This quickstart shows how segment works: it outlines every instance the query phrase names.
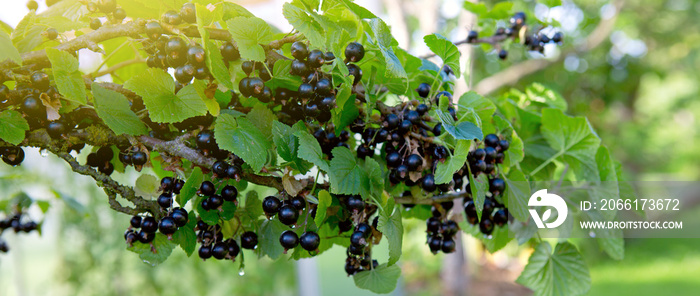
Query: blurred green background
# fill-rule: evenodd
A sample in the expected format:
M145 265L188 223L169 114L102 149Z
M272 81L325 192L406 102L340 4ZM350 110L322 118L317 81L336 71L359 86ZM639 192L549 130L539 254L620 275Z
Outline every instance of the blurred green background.
M519 78L513 87L521 89L534 82L540 82L560 92L569 101L569 113L587 116L616 159L622 162L628 180L698 180L700 176L700 151L697 147L700 127L699 77L700 59L700 1L684 0L624 1L619 15L614 14L617 1L587 0L583 1L563 1L561 6L549 8L538 1L514 1L514 7L528 12L542 21L558 23L567 38L563 47L547 47L544 57L527 53L518 45L509 45L509 59L502 63L492 50L476 48L473 52L468 86L477 87L483 79L529 60L551 61L545 69ZM246 251L245 275L239 275L239 264L189 258L178 248L166 263L154 268L140 262L138 256L126 250L122 235L128 224L128 217L109 210L104 193L90 179L70 173L66 164L53 157L41 157L39 151L27 149L27 158L20 168L0 167L0 200L9 198L18 192L25 192L33 199L50 201L51 207L46 214L34 205L28 215L44 223L41 237L35 233L19 236L9 233L2 235L12 249L10 253L0 255L0 295L300 295L299 280L310 277L323 295L365 295L343 271L345 250L338 246L317 259L300 264L283 259L275 262L266 259L258 260ZM456 281L464 283L470 295L530 295L529 290L513 283L523 266L529 253L527 246L510 245L496 254L486 254L475 240L462 236L466 264L454 268L455 255L431 255L424 244L423 222L407 219L402 262L403 275L394 295L441 295L460 294L450 287ZM584 240L577 241L589 263L593 285L589 295L697 295L700 285L700 239L631 239L626 241L626 255L623 261L613 261L600 252L595 243ZM422 36L436 31L457 41L473 26L462 6L463 0L384 0L386 1L356 1L386 19L402 45L417 54L425 53ZM281 10L282 1L239 1L256 14L284 28L274 11ZM0 20L13 26L27 12L23 1L0 1ZM615 16L615 22L598 46L582 52L576 51L601 23ZM689 224L700 225L700 209L683 209ZM130 167L120 180L133 183L138 174ZM506 91L508 87L495 90L491 95ZM489 7L500 1L484 1ZM39 0L41 10L46 6ZM379 259L387 258L380 252Z

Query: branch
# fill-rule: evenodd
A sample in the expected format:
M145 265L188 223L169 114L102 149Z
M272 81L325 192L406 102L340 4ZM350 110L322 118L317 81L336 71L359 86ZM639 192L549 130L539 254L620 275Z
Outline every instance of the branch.
M616 20L623 5L623 0L613 2L616 9L616 13L613 17L601 21L597 26L585 39L581 44L571 49L564 52L555 60L547 60L541 59L524 61L509 67L479 82L474 89L478 94L487 95L504 86L514 84L524 77L544 69L553 64L561 62L570 54L582 54L592 50L602 44L603 42L610 34L614 28Z
M143 63L146 61L143 59L139 58L135 58L135 59L124 61L117 64L102 71L101 70L100 72L98 68L95 72L85 75L83 76L91 80L95 78L110 74L122 68L135 64Z

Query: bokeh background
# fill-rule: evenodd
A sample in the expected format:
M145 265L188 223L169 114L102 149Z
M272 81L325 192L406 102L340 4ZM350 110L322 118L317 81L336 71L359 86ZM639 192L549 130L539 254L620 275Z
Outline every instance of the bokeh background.
M458 92L470 89L495 95L508 89L504 81L521 90L532 82L540 82L560 92L569 103L569 113L587 116L616 159L622 162L628 180L665 180L694 181L700 179L700 151L697 147L700 127L699 73L700 65L700 1L684 0L607 1L603 0L562 1L562 6L550 7L532 0L514 2L514 8L531 12L542 21L557 23L566 37L564 47L546 47L545 55L527 53L516 44L509 47L509 59L502 63L491 49L461 47L463 60L472 69L468 79L457 83ZM0 200L7 199L22 191L33 199L49 201L51 208L45 213L35 205L28 214L36 220L43 221L42 233L18 236L10 233L2 235L12 249L10 253L0 255L0 295L365 295L343 271L345 249L337 247L317 258L296 262L283 259L276 261L247 259L244 271L236 264L187 258L181 250L175 250L169 260L155 268L140 262L138 256L126 250L122 235L128 224L128 217L109 210L104 193L90 179L71 173L66 164L37 150L27 150L27 158L20 168L0 167ZM462 253L431 255L425 245L424 224L416 220L407 220L405 225L404 254L400 263L403 273L394 295L530 295L530 291L514 283L529 254L529 247L512 244L496 254L485 253L479 242L462 235ZM590 240L577 241L590 266L593 285L589 295L696 295L700 288L700 239L626 239L626 255L623 261L610 260ZM475 28L474 16L462 9L464 0L356 0L359 4L386 20L401 46L419 55L427 52L421 38L436 31L456 41L464 39L468 30ZM234 1L284 31L291 29L281 14L282 0ZM28 11L23 0L0 0L0 20L13 28ZM81 65L86 71L99 64L100 56L81 51ZM686 207L682 214L690 224L700 225L700 210ZM130 167L120 180L133 183L137 175ZM379 247L378 258L386 260L385 248ZM40 0L38 13L47 8L44 1ZM501 1L484 1L489 7Z

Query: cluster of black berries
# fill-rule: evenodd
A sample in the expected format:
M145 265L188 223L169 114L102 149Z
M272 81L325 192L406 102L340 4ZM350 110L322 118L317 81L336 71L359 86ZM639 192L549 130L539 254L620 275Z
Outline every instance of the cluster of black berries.
M489 186L488 191L482 212L481 221L479 218L474 201L470 196L464 199L464 208L467 218L468 223L474 225L479 224L480 230L484 235L489 235L493 232L494 226L504 226L508 221L508 210L497 198L502 197L506 187L505 181L498 177L498 173L494 166L503 162L503 154L509 147L510 143L506 140L501 140L496 134L490 134L484 137L484 148L479 148L469 153L467 159L473 175L475 177L482 173L488 174L489 180Z
M172 240L172 235L181 227L185 226L189 220L189 216L187 211L180 207L173 207L173 196L179 194L184 184L184 181L170 177L166 177L161 180L160 189L162 192L157 201L165 215L160 221L151 215L147 216L136 215L131 218L129 228L124 235L127 244L132 245L134 242L151 243L155 238L157 230Z
M359 158L370 157L374 155L374 144L384 143L385 158L387 167L391 169L389 179L392 184L404 183L408 186L420 185L425 192L433 192L438 189L442 192L449 191L452 187L452 183L436 185L433 172L438 162L444 161L449 155L449 151L446 147L425 141L418 141L409 137L409 135L416 135L420 137L426 137L430 135L437 136L442 133L442 124L437 124L432 127L428 126L424 120L430 108L428 105L414 102L392 113L385 114L380 129L368 128L359 118L350 129L362 133L362 138L364 142L357 150ZM418 91L420 96L429 96L429 85L419 87ZM440 96L452 96L447 92L440 92L434 101L438 101Z
M291 65L290 74L301 77L302 83L296 91L281 88L277 89L274 97L277 104L281 104L282 108L278 115L281 121L290 125L299 120L316 120L320 123L328 122L331 118L331 111L336 105L336 87L330 74L320 70L322 66L333 62L336 58L332 52L324 52L318 49L311 50L302 42L294 42L291 47L291 53L294 58ZM364 57L365 51L361 44L354 42L348 45L345 51L347 67L350 75L354 76L353 84L357 84L361 79L362 71L355 63L359 61Z
M293 228L297 225L298 218L302 212L307 206L307 202L305 198L301 196L296 196L292 198L288 198L281 202L277 196L269 196L263 199L262 208L268 219L272 219L276 215L280 222ZM288 249L292 249L300 245L304 249L310 252L315 252L320 244L320 236L314 231L306 231L300 236L295 232L291 230L286 230L280 235L279 242L284 248L286 253ZM310 208L309 211L310 216L315 217L315 208Z
M235 261L235 259L240 252L239 244L233 239L223 240L223 236L220 225L211 226L201 220L197 222L197 239L201 244L198 253L199 257L204 260L214 257L215 259L220 260L226 259ZM250 238L244 239L242 235L241 239L245 249L246 248L253 249L257 243L257 235L254 239ZM250 244L253 240L254 242L251 248Z
M120 149L118 156L119 161L121 161L125 166L132 165L136 168L137 171L140 171L143 165L145 165L148 161L148 154L142 151L138 148L134 146L134 147L124 149Z
M377 260L372 260L371 251L371 246L373 243L374 233L378 219L374 219L373 226L371 226L365 222L358 223L355 227L353 232L350 237L350 245L346 251L346 259L345 270L348 275L352 275L358 272L371 269L376 268L378 264Z
M504 37L497 42L499 42L509 38L516 39L520 37L520 31L524 28L526 28L526 14L523 12L516 12L509 20L509 28L498 27L493 37ZM549 42L560 44L563 40L563 33L559 32L555 32L551 37L538 31L538 33L527 35L523 41L524 45L527 46L530 51L544 52L544 45ZM467 40L468 43L475 43L479 42L479 33L473 30L468 33ZM508 51L501 48L498 52L499 59L506 59L508 55Z
M107 16L109 20L115 23L120 22L126 18L126 11L122 8L118 6L116 0L98 0L95 2L87 2L87 10L94 13L99 11ZM102 25L102 21L98 18L93 18L90 22L90 28L94 30L99 29Z
M91 153L87 156L87 160L86 164L92 167L97 167L98 171L107 175L111 175L114 170L114 166L111 162L114 156L114 152L112 150L110 146L100 147L96 152Z
M345 130L341 131L340 135L336 136L335 132L329 128L325 130L319 127L313 134L313 135L319 143L321 147L323 153L330 159L332 158L332 150L336 147L344 147L349 148L347 142L350 138L350 133Z
M9 216L4 219L0 220L0 235L7 229L12 228L15 233L23 232L28 233L37 229L38 225L37 223L31 220L27 219L23 219L23 214L20 212L18 212L13 215ZM9 247L5 241L0 237L0 253L6 253L9 251Z
M205 62L206 54L204 48L195 43L189 45L180 37L176 36L168 37L161 35L162 29L158 22L150 22L146 24L146 33L151 40L144 42L144 48L149 55L146 61L148 67L166 69L170 67L174 69L174 76L179 83L184 85L192 81L193 78L204 80L210 79L210 74Z
M241 68L247 76L242 79L239 83L239 90L242 96L247 97L253 97L264 103L268 103L272 101L273 93L269 87L264 84L271 79L271 74L268 69L272 69L275 65L272 63L264 64L259 62L245 61L241 63ZM256 74L258 76L250 76Z
M238 191L236 187L232 185L227 185L222 188L219 194L217 194L217 189L215 185L210 181L205 181L200 184L198 192L199 195L207 198L202 198L201 203L202 208L206 211L213 210L220 210L221 206L226 202L233 202L237 204ZM226 162L220 161L221 162L225 164Z
M439 206L434 206L432 211L433 216L426 221L427 237L427 242L431 252L435 255L440 251L447 253L455 252L456 244L453 237L459 232L459 225L454 221L446 218L448 213L453 207L452 201L439 204Z
M9 146L5 147L0 147L0 156L5 163L12 166L16 166L22 163L25 157L25 154L23 149L19 147L15 146Z

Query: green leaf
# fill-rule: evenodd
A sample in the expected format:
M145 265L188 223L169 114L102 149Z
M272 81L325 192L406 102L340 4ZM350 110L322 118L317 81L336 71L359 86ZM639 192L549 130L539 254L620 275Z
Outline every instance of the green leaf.
M227 21L228 28L231 34L236 43L242 58L248 60L263 62L265 61L265 51L261 44L267 44L274 40L274 36L271 27L263 20L256 17L236 17Z
M115 134L119 135L123 134L134 135L142 135L147 133L148 129L145 125L130 108L129 103L126 97L120 93L103 88L97 83L93 83L91 88L95 102L95 108L98 115Z
M505 225L501 227L497 226L496 225L493 231L490 235L484 235L480 230L479 224L473 225L467 223L466 218L460 222L460 228L466 233L481 241L489 252L493 253L502 249L511 241L515 238L514 234L510 230L510 225L507 226Z
M19 145L25 138L25 132L30 129L28 123L19 112L11 110L6 110L1 112L0 113L0 139L14 145Z
M460 55L459 51L456 46L449 40L443 36L435 33L424 37L424 41L431 51L438 55L442 60L444 64L450 67L458 78L460 77L461 73L459 61Z
M277 149L278 155L286 161L288 161L290 166L294 169L300 171L300 173L304 174L313 166L297 156L299 148L299 140L293 133L297 131L305 131L306 128L302 122L299 122L292 127L287 126L287 125L277 121L273 121L272 128L273 141Z
M289 229L289 227L283 224L277 219L267 219L263 221L260 230L258 231L259 241L259 249L265 254L269 256L272 260L279 258L283 254L284 250L279 241L280 236L284 231Z
M566 111L568 105L566 101L560 94L549 88L539 83L533 83L526 88L525 92L530 103L535 105L540 106L558 109L562 111Z
M203 100L198 95L194 86L190 84L184 87L175 95L175 83L172 77L167 73L160 69L151 68L137 75L125 83L124 87L132 91L141 96L148 111L150 117L154 122L167 123L179 122L194 116L206 115L208 109Z
M258 128L248 119L241 117L237 118L228 114L221 114L216 121L215 132L215 137L220 148L232 152L243 159L255 172L259 172L267 162L268 156L268 151L272 148L272 144Z
M332 202L332 198L329 192L325 190L318 191L318 198L319 202L317 207L316 216L314 219L315 224L320 227L326 218L328 205L329 207Z
M345 83L341 88L336 99L337 108L332 109L332 121L336 128L336 133L339 134L342 130L353 122L359 115L359 110L355 104L355 97L350 95L351 91L350 87Z
M551 245L547 242L542 242L537 247L531 256L528 263L518 279L515 281L534 290L535 295L551 296L560 295L578 295L585 294L590 289L591 281L589 273L581 255L578 251L575 246L567 242L557 244L553 254Z
M451 156L444 162L438 162L437 167L435 171L435 184L443 184L448 183L453 180L453 176L455 172L462 168L466 161L467 157L469 151L470 141L464 140L458 140L455 149L455 154Z
M63 95L65 99L79 104L84 105L87 103L87 93L85 83L81 73L78 69L79 65L78 59L69 53L64 51L58 50L51 48L46 48L46 54L51 63L54 79L59 92Z
M546 5L550 7L561 6L561 0L543 0L539 1Z
M330 163L330 171L328 171L331 185L331 192L335 194L350 194L348 195L360 194L365 198L369 197L370 180L365 169L356 161L358 160L348 148L342 147L337 147L332 150L333 157Z
M464 1L463 5L464 9L469 11L476 15L476 16L480 16L488 12L488 9L484 3L475 3L468 1Z
M202 37L202 44L206 53L205 57L206 64L212 75L219 83L229 89L233 89L234 87L231 77L219 49L214 42L209 39L209 31L205 28L210 25L214 17L214 13L208 10L204 5L196 4L196 13L197 27L199 32Z
M0 31L0 56L2 59L0 62L2 62L7 59L13 60L16 64L21 65L22 63L22 59L19 52L15 47L12 42L9 35L5 31Z
M277 117L263 104L258 104L247 114L246 118L263 133L268 140L272 140L273 138L272 132L273 122Z
M400 61L394 52L392 44L394 40L392 36L389 28L384 22L384 21L378 18L375 18L370 21L370 26L376 39L376 45L380 51L384 59L385 67L385 76L393 78L407 78L407 74Z
M504 196L504 203L508 209L508 210L517 220L525 222L531 217L528 210L528 202L530 195L530 187L529 183L522 172L518 168L510 171L507 177L503 177L506 184L506 188Z
M205 196L198 196L193 207L199 215L199 218L203 221L210 225L218 224L219 220L219 214L218 210L204 210L201 204L203 199L209 198Z
M193 212L189 212L188 215L189 220L187 224L183 227L179 227L177 231L173 235L173 241L177 243L181 247L188 257L192 255L196 248L197 242L197 236L194 230L196 224L197 218L196 214Z
M144 263L154 266L164 262L169 257L176 245L173 241L169 240L166 236L160 233L157 233L154 241L150 244L144 244L139 242L135 242L132 246L127 248L128 250L139 254L139 258L144 261ZM155 252L151 250L151 245L155 248Z
M311 46L315 48L323 48L325 44L325 30L321 26L314 18L310 16L302 9L289 3L285 3L283 6L283 15L295 29L301 33L311 42Z
M385 211L379 211L378 230L387 238L389 247L389 256L388 265L394 265L399 259L402 253L402 249L403 227L401 214L402 208L400 207L396 207L392 205L386 207ZM393 198L389 200L393 203Z
M370 270L360 272L354 275L353 279L357 287L377 293L384 294L392 292L396 287L399 278L401 274L401 269L396 265L389 266L386 264L382 264Z
M275 63L273 69L273 77L266 85L270 84L279 87L295 90L302 84L300 76L290 75L292 60L280 60Z
M306 130L302 131L298 131L293 134L299 138L299 148L298 155L300 158L310 162L316 165L321 170L327 173L330 173L329 164L327 160L323 159L324 155L320 146L317 140Z
M509 149L505 153L505 158L503 164L504 168L510 167L521 162L524 158L524 144L523 142L510 123L499 115L493 117L495 125L498 129L500 134L505 136L505 139L509 141L510 145Z
M554 150L561 156L563 161L567 163L571 166L572 170L581 180L594 181L600 180L595 157L600 144L600 140L594 132L587 119L583 117L570 117L565 115L561 110L557 109L545 108L542 112L542 122L541 131L543 136Z
M177 196L176 200L180 207L185 207L189 200L191 200L195 195L201 184L204 180L204 176L200 167L195 167L190 175L186 180L185 183Z
M369 186L367 189L368 192L362 197L369 198L369 194L376 197L381 195L383 191L384 187L384 181L383 172L378 162L374 159L370 158L366 158L364 164L364 170L366 173L369 180Z
M452 117L449 113L438 109L436 112L442 124L444 129L457 140L481 140L483 137L483 133L480 128L475 125L474 123L466 121L456 123Z
M459 99L458 104L457 117L461 118L468 113L476 113L479 119L476 123L481 127L484 133L493 132L490 126L490 121L496 109L495 105L488 99L472 91L470 91L463 94Z
M156 177L152 175L148 174L142 174L136 179L134 189L136 194L143 197L147 198L151 198L159 195L158 190L160 186L160 183Z

